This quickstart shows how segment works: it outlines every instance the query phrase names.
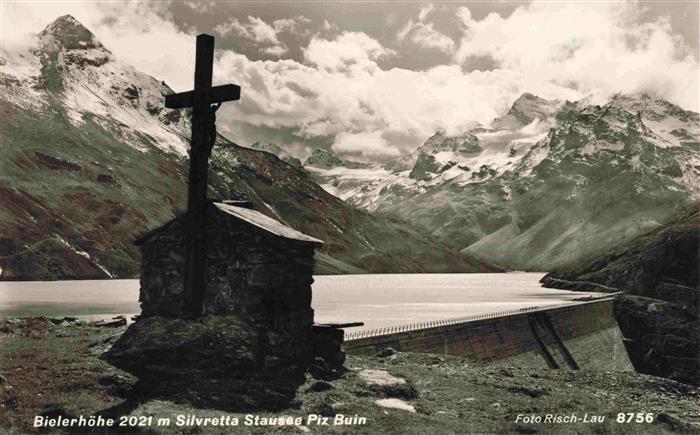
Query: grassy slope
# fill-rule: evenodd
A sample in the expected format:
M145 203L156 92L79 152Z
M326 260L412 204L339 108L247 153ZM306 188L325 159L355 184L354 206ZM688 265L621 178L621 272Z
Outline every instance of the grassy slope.
M603 249L584 259L556 269L543 278L545 285L563 288L574 288L577 282L597 283L633 294L655 297L653 293L656 286L661 280L669 278L686 286L693 287L698 286L698 244L700 229L700 209L697 204L674 215L667 224L643 234L629 242L611 249Z

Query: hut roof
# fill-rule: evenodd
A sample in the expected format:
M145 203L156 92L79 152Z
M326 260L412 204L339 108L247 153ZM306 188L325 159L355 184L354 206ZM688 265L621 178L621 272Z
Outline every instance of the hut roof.
M245 207L241 207L225 202L213 202L213 206L220 211L261 229L267 232L283 238L312 244L319 248L324 243L323 241L304 234L288 226L257 211ZM156 234L166 231L176 221L174 220L145 233L135 240L136 245L141 245L147 240Z
M220 210L228 214L271 233L284 238L318 245L322 245L323 241L304 234L292 228L285 225L280 222L254 210L242 207L238 207L233 205L219 202L213 204Z

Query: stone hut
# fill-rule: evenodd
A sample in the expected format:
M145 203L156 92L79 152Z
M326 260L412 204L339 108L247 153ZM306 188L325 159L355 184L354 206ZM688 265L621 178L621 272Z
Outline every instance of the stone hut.
M231 390L252 392L238 402L250 402L250 394L262 394L262 401L269 401L270 391L281 389L258 382L265 379L292 384L290 377L300 377L313 362L319 334L313 328L313 310L311 306L311 289L315 249L321 247L324 242L299 232L239 202L211 202L207 212L206 247L207 251L203 313L200 319L188 319L184 305L185 235L185 218L181 216L142 236L136 242L143 251L140 296L142 314L104 356L107 361L155 385L162 385L165 379L196 379L196 384L211 390L227 387L226 397L231 401ZM262 385L267 385L268 393L264 395Z
M293 357L305 349L309 342L314 313L311 307L311 291L315 249L321 247L323 242L293 229L257 211L248 208L246 202L213 202L207 214L207 265L203 307L204 315L234 315L254 326L264 337L261 343L268 363L276 355ZM142 251L142 269L140 283L140 302L143 316L186 317L186 309L183 305L185 259L184 250L184 219L177 218L136 240Z
M257 211L234 204L248 204L230 201L212 203L207 214L207 257L206 286L203 304L204 314L236 314L245 317L255 316L262 311L275 311L306 316L313 315L310 307L311 289L315 249L321 247L323 242L293 229ZM183 276L185 264L184 247L184 219L178 218L144 235L136 241L142 251L142 266L140 284L140 301L143 316L186 317L186 307L183 311Z

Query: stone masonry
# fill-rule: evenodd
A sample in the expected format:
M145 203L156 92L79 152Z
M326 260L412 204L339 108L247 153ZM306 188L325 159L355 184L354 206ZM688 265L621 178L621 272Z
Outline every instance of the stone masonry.
M181 384L191 378L189 385L177 387L181 391L206 385L214 389L227 388L218 395L229 398L225 406L236 404L270 403L270 395L288 396L293 393L294 379L300 379L314 359L313 310L311 306L311 285L313 281L314 252L322 243L254 210L225 203L210 203L207 213L207 231L206 288L204 292L203 315L200 319L188 319L184 299L185 242L183 217L178 217L141 237L137 242L143 253L140 295L142 315L104 356L107 361L147 381L151 386L162 386L175 380ZM249 394L234 400L232 394ZM200 391L193 396L202 397Z

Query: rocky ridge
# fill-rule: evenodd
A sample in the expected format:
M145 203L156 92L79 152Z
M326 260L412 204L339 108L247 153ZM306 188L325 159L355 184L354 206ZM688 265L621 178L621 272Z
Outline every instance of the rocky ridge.
M293 156L276 144L271 142L257 141L253 143L248 147L255 150L264 151L270 153L276 156L285 162L293 166L301 168L303 163L297 158Z
M369 166L364 163L341 159L338 155L331 150L327 150L322 148L316 148L304 162L304 166L325 169L332 169L338 167L343 167L353 169L359 169Z

